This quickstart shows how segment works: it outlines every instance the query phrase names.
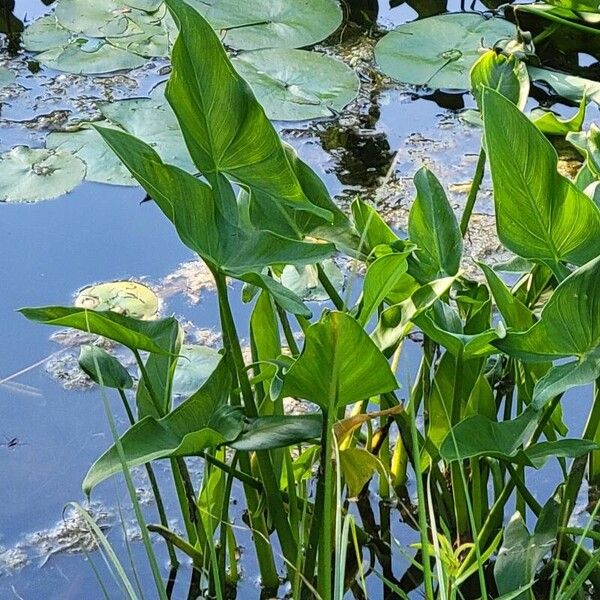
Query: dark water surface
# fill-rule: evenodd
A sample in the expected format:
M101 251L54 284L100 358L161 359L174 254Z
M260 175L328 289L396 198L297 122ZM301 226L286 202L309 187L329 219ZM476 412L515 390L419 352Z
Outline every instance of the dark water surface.
M144 195L139 189L85 183L61 199L28 205L0 205L0 381L24 370L23 374L0 386L0 599L74 599L102 597L94 573L82 553L72 554L52 529L61 522L64 505L70 501L85 502L79 485L88 467L111 441L98 391L68 391L39 367L29 368L62 348L50 339L51 329L28 322L15 311L22 306L72 303L74 292L90 283L130 277L156 282L193 257L152 203L139 204ZM408 192L390 202L390 213L411 198L410 178L423 159L432 160L442 181L447 185L470 181L475 162L462 159L479 152L479 132L459 122L454 111L398 88L383 90L376 99L378 107L362 132L351 131L352 146L325 150L322 132L336 123L320 123L318 132L286 136L305 160L318 169L333 194L372 193L375 184L388 170L396 150L403 152L395 167L401 179L406 179ZM127 563L119 506L123 507L123 520L128 528L135 528L126 489L120 480L110 480L99 487L93 499L106 514L107 533L122 560ZM174 313L204 328L216 327L218 320L214 298L206 296L194 306L181 295L168 298L163 312ZM2 151L18 143L31 143L42 139L38 130L3 122L0 133ZM565 399L566 411L575 436L581 429L589 394L580 391ZM250 551L241 558L245 576L238 591L238 599L257 598L256 566ZM387 28L417 17L417 11L406 4L395 8L382 7L379 22ZM2 119L24 120L49 110L41 101L37 109L16 103L3 108ZM552 467L535 475L534 496L545 501L558 478ZM15 15L27 22L49 10L40 2L16 0ZM409 347L403 359L399 379L402 385L411 381L418 349ZM141 543L133 540L131 548L143 582L151 582ZM405 544L415 540L393 512L393 534ZM186 598L189 569L183 567L172 598ZM103 580L111 597L119 597L115 583L104 568ZM169 514L178 515L173 493L166 494ZM153 503L144 506L149 521L157 521ZM489 196L483 195L479 211L491 212ZM373 598L379 597L380 584L377 579L370 582ZM162 543L156 546L166 574L166 559ZM243 317L249 308L236 301L236 314ZM597 118L597 106L589 106L588 121ZM239 541L251 549L247 534L240 532ZM137 473L136 484L146 486L142 476ZM13 557L13 567L7 566L7 553ZM90 556L100 566L98 552ZM243 529L239 514L231 513ZM473 104L469 96L464 95L464 102ZM168 474L159 468L159 479ZM452 8L459 9L459 2L451 2ZM457 94L453 102L463 103ZM115 413L122 414L115 401ZM34 540L27 537L41 531ZM453 99L443 98L444 106Z

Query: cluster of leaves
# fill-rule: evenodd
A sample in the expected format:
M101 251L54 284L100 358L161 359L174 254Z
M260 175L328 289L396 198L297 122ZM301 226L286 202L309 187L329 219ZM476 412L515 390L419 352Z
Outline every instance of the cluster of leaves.
M231 62L251 86L272 120L304 120L335 115L357 96L360 81L354 71L342 62L324 54L295 48L312 45L333 32L341 24L342 14L339 5L333 0L311 0L295 7L286 2L256 2L240 7L230 2L194 3L237 55ZM168 57L178 28L161 0L99 0L90 11L88 0L60 0L52 13L33 22L23 32L24 49L37 53L35 59L48 68L86 75L137 68L153 57ZM54 198L70 191L83 180L119 185L135 185L135 181L89 123L81 123L75 131L50 133L46 141L46 149L16 148L0 157L7 175L0 186L0 201L27 202ZM164 85L158 85L148 98L98 104L107 126L123 128L156 148L165 160L192 172L196 170L185 146L178 123L164 96ZM16 80L13 73L0 72L0 85L9 84Z
M53 13L34 22L25 29L23 39L25 49L37 53L36 60L48 67L68 72L85 74L102 73L135 68L144 64L148 58L168 56L178 30L162 0L99 0L92 5L86 0L59 0ZM313 44L326 37L338 27L341 21L341 11L334 0L311 0L296 8L285 2L254 2L243 5L227 0L216 2L193 2L214 27L222 32L225 43L232 48L248 50L268 48L295 48Z
M211 24L185 0L166 0L180 32L172 52L173 70L165 92L199 177L162 159L151 145L120 128L97 126L98 132L173 225L182 242L200 256L215 278L224 342L222 353L199 357L210 364L201 387L191 390L176 363L199 358L182 344L181 328L174 317L147 322L110 311L56 306L22 309L24 316L46 324L71 327L110 338L132 350L140 370L130 428L93 464L83 482L86 493L111 475L157 460L170 459L185 525L186 540L168 529L166 520L154 528L207 575L208 586L220 599L236 565L228 550L236 546L228 515L232 479L242 481L263 585L277 588L279 581L271 536L277 536L294 597L341 598L359 570L361 553L370 550L379 557L386 590L405 595L422 581L427 597L453 598L474 584L477 597L527 598L541 570L559 597L570 598L587 580L598 589L598 560L575 539L588 531L566 531L588 462L590 483L598 483L600 403L595 402L583 436L570 439L562 419L561 397L567 390L595 382L600 376L600 209L588 193L596 168L596 135L576 140L588 158L575 184L558 173L556 151L522 109L526 79L519 59L489 51L471 68L471 84L481 112L485 138L482 153L492 173L497 232L504 246L518 257L518 282L510 289L490 266L480 265L486 284L467 279L460 269L469 213L459 223L438 180L426 167L415 174L416 196L409 215L408 239L401 239L368 203L355 199L350 217L338 210L318 176L281 141L253 93L234 68ZM412 472L417 483L418 506L404 516L420 535L416 577L394 575L390 529L373 527L372 510L363 508L372 478L378 478L380 495L396 500ZM353 307L345 302L321 265L336 252L344 253L366 267L360 297ZM284 268L311 267L334 306L316 317L297 294L280 284ZM115 359L96 348L84 350L80 364L93 379L124 394L133 381ZM424 335L420 374L402 402L395 373L403 345L415 327ZM543 508L527 489L527 469L540 468L548 459L557 460L566 477ZM244 300L254 303L249 325L251 361L244 359L231 309L227 277L244 283ZM198 490L189 476L184 458L203 456L206 467ZM303 415L285 414L284 397L310 403L316 410ZM504 511L513 497L519 510L503 533ZM531 536L525 524L526 507L540 518ZM358 497L360 528L347 508L352 497ZM307 482L318 464L315 496ZM183 388L187 398L177 405L172 396ZM294 320L303 334L301 349L294 334ZM486 564L495 554L494 580ZM358 560L346 560L350 550Z
M296 6L282 0L275 3L259 2L240 7L228 2L192 3L219 33L224 43L236 53L231 62L251 87L271 120L304 120L335 115L357 96L359 84L356 74L347 65L324 54L298 49L322 40L339 26L343 15L335 0L315 0ZM385 74L405 83L445 89L468 89L470 70L484 47L497 43L504 53L527 58L531 63L528 72L522 64L523 78L545 82L566 99L581 101L580 112L572 119L564 121L549 112L538 111L532 115L543 132L560 135L581 130L585 100L598 101L600 88L597 82L536 67L534 45L515 41L517 30L511 22L499 17L488 18L471 12L437 15L402 25L384 36L376 46L376 60ZM127 2L100 0L90 12L84 0L60 0L54 12L30 24L24 31L24 47L38 53L36 59L50 68L88 74L135 68L151 57L168 56L178 29L162 1ZM26 202L52 198L72 190L82 179L118 185L133 185L134 180L89 123L81 123L76 131L51 133L47 139L45 151L18 148L0 157L10 175L0 187L0 201ZM121 127L153 146L165 160L195 174L196 170L183 141L179 127L159 85L148 99L100 104L107 126ZM469 110L464 113L465 120L481 125L480 117ZM541 11L545 15L576 8L563 6ZM150 112L162 112L160 120L144 118ZM17 175L26 181L24 188L14 183Z

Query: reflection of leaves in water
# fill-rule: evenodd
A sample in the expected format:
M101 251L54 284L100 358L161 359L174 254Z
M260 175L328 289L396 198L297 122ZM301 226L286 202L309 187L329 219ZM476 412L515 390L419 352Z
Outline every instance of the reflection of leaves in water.
M330 153L336 162L336 173L341 183L348 186L372 187L378 184L379 178L386 174L391 164L393 157L387 136L384 132L376 131L371 127L353 126L347 127L336 123L318 134L323 148Z
M20 34L23 30L24 27L23 22L14 15L15 0L0 0L0 33L6 34L8 42L7 48L9 53L12 54L16 53L20 47Z

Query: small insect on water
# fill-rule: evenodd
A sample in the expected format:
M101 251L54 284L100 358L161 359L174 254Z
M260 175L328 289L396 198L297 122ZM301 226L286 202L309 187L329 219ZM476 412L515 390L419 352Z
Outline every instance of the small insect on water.
M25 442L23 442L17 437L12 437L12 438L4 434L5 442L1 443L0 445L9 449L13 449L19 446L29 445Z

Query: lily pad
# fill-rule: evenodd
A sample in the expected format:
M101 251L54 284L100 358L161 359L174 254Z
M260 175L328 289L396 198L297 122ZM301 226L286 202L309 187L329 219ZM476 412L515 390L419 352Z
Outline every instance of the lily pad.
M163 4L163 0L126 0L126 4L131 7L148 12L153 12L159 9Z
M79 308L86 308L91 310L104 311L109 310L133 318L145 320L152 320L158 317L159 301L157 296L148 286L132 281L115 281L89 286L81 290L76 297L74 305Z
M150 98L121 100L111 103L100 103L99 108L109 121L101 121L102 127L117 128L121 127L152 146L167 163L173 164L193 173L197 170L190 157L174 113L164 97L164 86L159 85L152 93ZM77 132L52 132L46 139L46 147L69 151L85 162L87 167L86 180L115 185L138 185L126 168L93 127L89 124L83 124Z
M223 356L214 349L205 346L195 345L183 345L180 352L180 356L177 362L173 380L173 394L183 396L190 396L202 386L216 368Z
M83 162L68 152L45 149L34 149L24 146L18 146L0 156L0 202L32 202L55 198L63 195L70 191L83 180L86 170Z
M0 66L0 88L10 85L15 81L16 76L14 72L10 70Z
M470 69L479 57L482 46L490 48L500 39L514 36L516 30L514 25L501 18L486 18L476 13L450 13L403 24L383 37L378 43L375 50L375 58L384 73L400 82L440 89L469 89L470 84L469 77Z
M59 24L54 15L52 14L40 18L33 22L24 29L22 40L23 46L26 50L36 52L41 52L55 48L67 46L73 34Z
M143 24L139 32L131 35L107 39L113 46L144 57L164 57L169 55L170 45L170 39L168 33L162 25L158 24Z
M187 149L176 117L170 106L166 101L163 94L163 86L159 86L153 93L150 98L123 100L111 103L102 103L98 106L103 115L113 123L120 126L128 132L149 144L161 157L166 163L178 166L193 173L197 171Z
M132 186L137 184L121 162L104 141L98 132L88 125L84 125L82 129L72 132L54 132L49 134L46 139L46 148L63 150L73 154L79 158L87 165L85 180L116 185L123 185Z
M357 96L360 82L353 70L340 61L318 53L301 50L276 48L241 53L232 61L237 71L250 85L266 112L268 117L274 120L304 120L322 117L329 117L340 111Z
M126 35L136 17L142 17L143 13L118 0L60 0L56 5L55 15L60 25L74 33L96 38L111 37Z
M267 48L296 48L312 45L322 40L335 31L342 22L342 9L336 0L254 0L245 2L238 0L194 0L190 2L210 23L221 35L224 44L234 48L251 50Z
M36 56L36 60L45 66L57 70L77 74L99 74L122 70L129 70L142 66L147 60L140 56L115 47L99 39L91 39L77 38L66 45L48 50Z

